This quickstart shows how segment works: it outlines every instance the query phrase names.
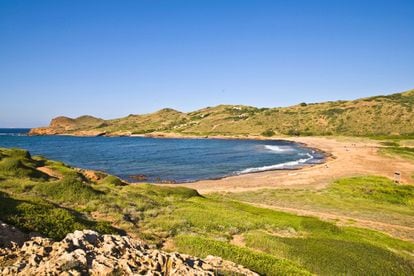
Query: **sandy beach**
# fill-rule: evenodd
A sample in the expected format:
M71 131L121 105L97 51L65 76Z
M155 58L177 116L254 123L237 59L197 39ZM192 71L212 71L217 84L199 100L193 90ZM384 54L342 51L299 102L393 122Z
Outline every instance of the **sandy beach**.
M397 171L401 173L401 183L407 184L413 182L411 176L414 172L414 163L397 157L388 157L379 152L381 147L379 143L366 139L334 137L336 138L318 137L301 137L285 138L281 139L303 143L310 147L319 149L331 155L324 164L310 166L297 170L289 170L261 172L228 177L216 180L203 180L191 183L179 184L175 184L172 186L183 186L197 189L201 194L216 192L240 192L268 188L323 188L334 180L342 177L346 177L362 175L378 175L387 177L392 179Z

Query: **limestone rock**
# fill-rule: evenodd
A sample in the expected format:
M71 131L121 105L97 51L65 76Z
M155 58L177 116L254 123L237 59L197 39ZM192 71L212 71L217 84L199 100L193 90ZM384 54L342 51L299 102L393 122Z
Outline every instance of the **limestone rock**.
M151 249L144 243L126 236L112 235L101 235L89 229L68 234L61 242L55 242L46 238L34 237L20 247L16 246L9 248L0 248L0 275L113 275L117 274L125 275L217 275L217 271L226 271L236 275L259 275L243 267L217 257L210 256L204 260L180 253L168 253L155 249Z

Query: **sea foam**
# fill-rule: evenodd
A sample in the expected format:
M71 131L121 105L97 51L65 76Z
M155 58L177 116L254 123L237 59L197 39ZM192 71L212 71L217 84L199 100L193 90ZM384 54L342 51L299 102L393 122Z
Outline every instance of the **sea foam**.
M307 158L303 158L293 161L286 162L273 165L258 167L252 168L248 168L238 172L238 174L243 174L256 172L260 172L272 170L287 168L293 168L305 163L314 158L315 157L308 153L306 153Z
M269 150L273 152L280 153L292 151L294 150L293 148L285 146L268 145L265 145L264 147Z

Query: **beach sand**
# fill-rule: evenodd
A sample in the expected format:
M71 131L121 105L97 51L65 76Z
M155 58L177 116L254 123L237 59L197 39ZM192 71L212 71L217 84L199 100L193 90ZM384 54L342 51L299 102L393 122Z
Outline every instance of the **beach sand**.
M175 184L170 186L184 186L196 189L202 194L216 192L240 192L268 188L323 188L334 180L343 177L347 177L363 175L378 175L387 177L393 179L396 171L401 172L401 183L407 184L414 182L411 178L414 172L414 163L397 157L388 157L379 152L381 147L379 143L366 139L350 138L304 137L284 138L281 139L303 143L310 147L319 149L331 155L324 164L308 166L298 170L287 170L271 171L233 176L215 180L203 180L191 183Z

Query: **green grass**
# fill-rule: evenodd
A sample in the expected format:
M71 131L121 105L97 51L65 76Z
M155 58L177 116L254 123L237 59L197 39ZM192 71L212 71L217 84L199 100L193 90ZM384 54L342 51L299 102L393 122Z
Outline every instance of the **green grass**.
M222 248L219 253L229 259L243 264L253 269L258 269L253 265L249 264L250 255L243 251L242 256L246 256L247 260L238 259L240 254L232 250L235 246L223 246L230 240L234 234L248 234L247 251L253 249L262 251L278 258L291 260L303 266L311 272L328 275L344 273L355 274L365 271L366 275L376 275L383 267L372 266L372 259L387 266L391 262L396 261L396 265L390 266L382 271L386 274L392 274L409 275L408 271L412 271L412 261L406 260L411 256L403 252L414 252L413 244L397 240L373 231L347 227L338 227L331 223L321 221L315 218L303 217L256 207L241 203L228 201L220 198L191 198L191 204L183 205L166 217L160 215L150 223L151 227L164 227L168 229L177 228L176 233L193 233L191 238L186 237L184 243L179 235L176 244L180 251L202 256L210 252L217 252L215 247ZM263 236L257 235L261 231L275 234L288 232L293 233L293 237L285 238L277 238L290 246L271 246L272 252L258 245L263 241ZM260 259L258 267L265 267L265 271L272 271L269 267L273 263L263 256L264 264L259 256L252 259ZM355 259L371 260L357 263L353 264ZM295 252L303 251L299 258L295 257ZM262 243L272 245L266 241ZM343 260L337 261L342 256Z
M307 189L291 189L261 190L241 193L227 194L227 197L246 202L266 204L270 206L275 206L288 207L307 210L312 210L316 212L323 212L360 219L369 220L406 226L414 226L414 186L410 185L398 185L386 178L374 176L366 176L364 177L354 177L342 179L335 181L326 188L321 190ZM414 234L404 230L397 230L397 232L390 232L407 238L414 239Z
M27 151L16 149L0 149L0 219L28 232L37 232L55 239L60 239L70 232L87 228L94 229L106 233L114 233L115 229L108 222L88 220L84 215L73 210L79 205L86 204L90 201L99 198L103 193L92 188L89 183L85 182L85 178L73 169L59 162L48 161L40 157L32 158ZM37 167L47 165L63 174L63 179L57 180L52 178L38 170Z
M349 198L362 199L383 204L394 204L410 206L414 206L414 186L410 185L397 185L389 179L384 177L368 176L370 177L356 177L341 179L334 182L328 189L328 193L334 194Z
M380 142L380 144L388 147L398 147L400 146L399 142L395 141L383 141L385 142Z
M98 182L105 185L118 186L123 186L127 184L117 177L111 175L107 175L107 176L103 178L103 179Z
M373 246L369 244L355 241L344 240L339 237L326 238L308 237L292 238L280 237L259 232L254 232L246 235L245 238L246 245L252 248L257 249L277 257L293 260L300 264L313 273L320 275L412 275L414 272L414 264L384 248ZM360 256L362 251L365 256Z
M407 159L412 160L414 160L414 148L412 147L406 147L390 146L392 147L387 147L381 150L383 151L383 152L388 154L400 156Z
M40 164L32 159L28 151L17 149L8 149L10 150L2 151L0 158L0 176L9 177L21 177L25 178L38 179L43 179L45 180L49 178L47 175L35 169Z
M179 252L203 256L211 254L219 255L226 259L234 261L263 274L276 275L316 273L327 274L358 274L362 271L372 274L378 273L377 263L388 267L378 266L386 274L392 273L402 275L412 271L414 245L377 232L359 228L343 227L311 217L302 216L256 207L233 199L244 200L248 198L255 202L265 203L283 197L292 201L320 200L330 206L355 210L362 208L373 208L381 215L394 212L400 214L405 212L404 218L414 217L412 207L413 190L404 186L397 186L385 179L376 177L358 178L337 181L325 191L300 191L300 196L289 191L259 192L242 194L216 195L202 196L192 189L144 184L127 185L114 176L107 176L98 181L89 180L80 172L62 163L37 157L33 158L25 151L0 149L0 163L15 160L35 174L17 174L22 166L9 166L10 170L0 170L0 219L26 231L36 231L58 240L67 233L77 229L89 228L104 232L119 231L109 225L108 221L125 231L132 233L151 243L161 247L166 240L173 240ZM45 166L60 174L59 178L36 175L38 166ZM246 239L246 248L229 244L235 235L243 235ZM96 220L90 219L92 213L103 219ZM338 261L339 256L345 257Z
M307 270L292 262L284 259L277 258L272 255L255 251L249 249L231 245L225 242L200 237L185 235L180 235L175 240L176 245L182 250L190 254L194 254L203 257L210 255L220 256L225 259L235 262L251 269L263 275L312 275Z
M102 233L117 233L116 229L110 226L110 224L106 222L97 222L85 219L81 215L42 200L31 197L20 197L16 198L8 195L6 193L0 192L0 220L9 223L26 232L36 232L51 238L59 240L63 238L66 234L76 230L93 229Z
M103 193L91 187L88 183L80 182L77 178L67 177L59 181L43 183L35 186L34 191L45 197L58 203L77 205L82 205L87 203L92 200L97 200Z

